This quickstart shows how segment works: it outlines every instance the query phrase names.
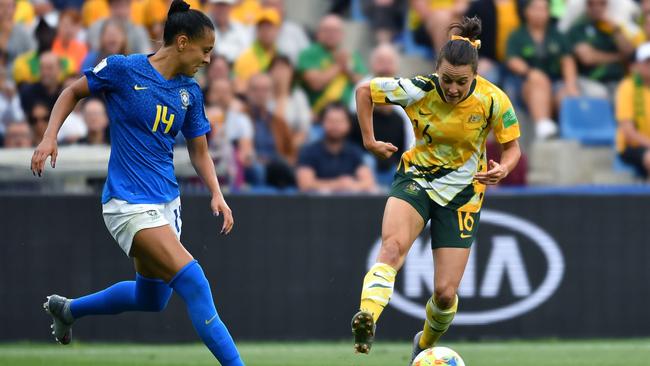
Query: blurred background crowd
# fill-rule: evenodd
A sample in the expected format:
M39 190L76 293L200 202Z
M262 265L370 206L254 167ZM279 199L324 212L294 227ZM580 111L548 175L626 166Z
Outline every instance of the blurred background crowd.
M432 73L436 52L448 39L447 26L465 16L479 16L483 22L478 73L505 90L515 105L523 131L524 159L502 185L599 184L637 184L646 181L650 165L650 43L650 0L294 0L189 0L192 7L204 10L216 25L216 44L210 65L195 76L204 91L206 114L213 128L208 138L219 179L227 190L238 192L381 192L389 185L400 154L414 142L411 124L403 110L393 106L374 108L374 126L377 139L391 142L400 149L391 159L382 162L367 154L363 148L355 114L354 89L357 83L375 76L411 76ZM54 103L62 89L109 54L151 53L161 46L162 30L169 4L168 0L0 0L0 168L4 150L34 147L40 141ZM101 97L84 99L66 121L58 136L60 146L110 146L109 120ZM498 159L499 146L490 140L487 155ZM197 187L201 184L190 178L181 184Z

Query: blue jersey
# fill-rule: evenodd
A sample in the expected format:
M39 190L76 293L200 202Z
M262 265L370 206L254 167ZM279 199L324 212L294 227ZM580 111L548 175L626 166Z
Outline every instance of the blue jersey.
M110 122L111 151L108 168L108 174L102 197L102 203L106 203L112 198L122 199L130 203L160 203L169 202L180 195L173 167L173 150L175 138L179 130L187 140L204 135L210 131L210 125L205 115L201 90L195 80L189 77L180 75L168 81L150 64L147 55L137 54L128 56L116 55L104 59L93 69L84 70L91 93L102 93L106 101L108 115Z

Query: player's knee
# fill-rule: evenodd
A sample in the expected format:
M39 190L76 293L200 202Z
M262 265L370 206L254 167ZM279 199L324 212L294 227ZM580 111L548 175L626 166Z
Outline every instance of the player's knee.
M403 262L404 257L407 252L403 249L405 246L397 240L393 238L386 238L382 243L379 256L377 261L383 263L390 265L394 268L399 268Z
M159 312L163 311L166 307L171 297L172 292L170 291L168 295L161 296L155 299L155 300L151 305L149 311L154 312Z
M452 307L454 303L456 295L456 290L453 286L445 284L436 286L434 293L434 299L437 306L442 309L447 309Z
M157 279L149 279L138 275L136 287L136 301L138 305L138 310L148 312L159 312L165 309L172 294L172 289L164 281Z

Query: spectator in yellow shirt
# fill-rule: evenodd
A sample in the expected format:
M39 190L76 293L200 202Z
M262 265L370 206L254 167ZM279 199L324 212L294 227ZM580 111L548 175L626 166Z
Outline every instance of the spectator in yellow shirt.
M636 62L633 73L622 81L619 87L616 100L616 116L619 126L617 136L617 149L622 160L628 164L633 166L638 173L647 179L650 171L650 41L639 47L636 52Z
M246 50L242 54L236 61L234 65L235 87L236 93L244 93L249 80L254 75L268 70L272 60L276 54L276 41L278 34L281 21L279 13L275 9L267 8L260 13L257 21L256 30L256 38L252 45Z
M245 25L255 25L260 16L264 9L258 0L239 0L234 6L231 13L232 19Z
M14 81L19 88L25 83L37 83L41 78L41 55L51 50L56 32L47 24L45 20L41 18L34 31L38 46L36 50L26 52L18 56L15 60L13 66L13 77ZM67 57L58 57L62 72L60 75L60 82L68 75L74 74L74 62Z

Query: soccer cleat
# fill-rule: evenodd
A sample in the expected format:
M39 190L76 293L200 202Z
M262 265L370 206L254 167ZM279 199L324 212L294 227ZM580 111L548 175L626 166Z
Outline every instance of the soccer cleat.
M369 354L374 338L376 326L373 317L370 313L364 311L360 311L353 316L351 325L354 338L354 344L355 352L360 353Z
M413 348L412 355L410 361L408 365L411 366L414 360L424 349L420 348L419 343L421 337L423 333L423 331L419 331L414 337L413 342Z
M46 312L51 315L53 319L53 323L50 327L52 330L52 334L59 343L65 345L71 343L71 333L72 335L71 327L74 320L70 312L70 308L71 300L58 295L52 295L47 297L47 301L42 305Z

